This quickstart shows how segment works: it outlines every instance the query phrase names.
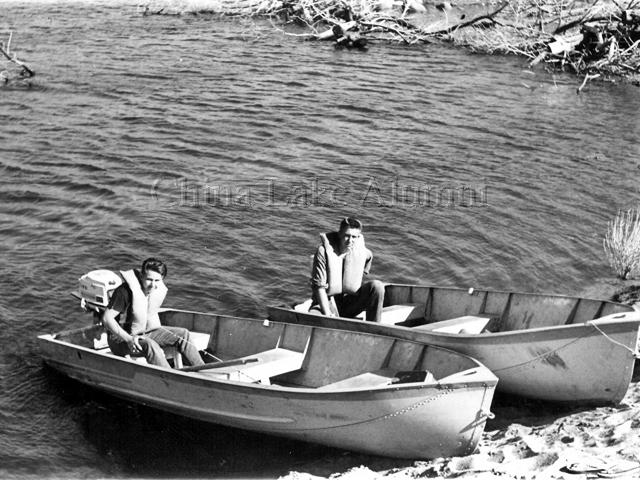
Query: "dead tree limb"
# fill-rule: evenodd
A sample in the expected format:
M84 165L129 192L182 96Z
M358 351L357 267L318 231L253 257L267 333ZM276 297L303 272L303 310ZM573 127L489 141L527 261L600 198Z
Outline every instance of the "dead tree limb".
M371 28L375 28L384 31L393 33L397 35L404 43L409 44L411 43L399 29L386 25L378 23L368 22L362 22L361 25Z
M493 17L497 15L509 5L509 1L505 1L494 11L492 13L479 15L465 22L460 23L437 31L429 32L430 35L448 34L452 32L465 27L470 26L480 21L485 20L489 20L493 21Z
M18 59L16 54L11 55L10 46L11 45L12 33L10 33L8 41L6 47L3 42L0 42L0 54L5 57L8 61L18 66L22 69L20 74L24 77L30 78L35 76L35 72L23 62Z
M586 74L584 79L581 85L577 88L577 92L575 93L579 94L583 89L586 86L587 82L593 79L600 77L600 74Z

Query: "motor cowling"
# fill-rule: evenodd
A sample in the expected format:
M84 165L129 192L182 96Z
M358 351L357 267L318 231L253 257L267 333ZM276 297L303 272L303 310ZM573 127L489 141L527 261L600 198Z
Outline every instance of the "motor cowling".
M114 290L120 286L123 282L123 278L117 273L113 271L104 269L90 271L80 277L79 282L78 295L81 301L81 305L83 309L97 311L104 310L107 306Z

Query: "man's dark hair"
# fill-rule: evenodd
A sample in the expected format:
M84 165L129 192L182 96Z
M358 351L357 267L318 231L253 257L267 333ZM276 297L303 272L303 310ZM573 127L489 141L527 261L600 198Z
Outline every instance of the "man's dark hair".
M341 221L339 229L340 232L350 228L362 230L363 226L362 222L357 219L353 217L346 217Z
M149 271L153 271L159 273L164 278L167 273L167 268L164 262L158 259L154 258L148 258L142 262L141 271L143 275Z

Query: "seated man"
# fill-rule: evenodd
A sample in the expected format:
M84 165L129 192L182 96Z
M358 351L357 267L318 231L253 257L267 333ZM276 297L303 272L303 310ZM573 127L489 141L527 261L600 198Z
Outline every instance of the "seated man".
M103 324L108 332L108 344L114 354L124 356L128 354L134 356L144 356L150 364L169 368L162 346L174 346L192 366L205 364L196 348L189 340L189 330L182 328L161 326L158 311L167 293L167 287L162 283L167 271L166 265L160 260L149 258L143 262L140 271L132 270L121 273L125 281L114 292L102 317Z
M354 218L344 218L340 224L339 231L321 235L322 243L318 247L314 257L311 280L312 286L312 303L311 311L318 310L325 315L332 316L355 317L365 309L367 321L380 322L384 297L384 284L377 280L363 282L363 275L368 274L371 266L372 252L365 247L362 232L362 223Z

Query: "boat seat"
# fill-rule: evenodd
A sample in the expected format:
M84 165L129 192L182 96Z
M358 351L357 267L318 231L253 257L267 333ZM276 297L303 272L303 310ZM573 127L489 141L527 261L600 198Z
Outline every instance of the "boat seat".
M173 364L173 368L178 369L183 368L183 360L182 356L176 347L172 346L164 346L162 348L165 354L166 359Z
M425 370L407 371L399 371L390 368L367 372L335 382L320 387L316 390L324 391L328 391L350 389L373 388L395 384L422 382L427 383L435 382L435 378L431 372Z
M424 304L414 303L409 304L401 304L385 306L382 310L381 324L394 325L406 321L425 317L424 316ZM309 299L302 303L294 305L293 309L300 312L309 313L312 301ZM355 318L365 320L365 312L361 311Z
M424 304L411 303L413 304L400 304L383 307L380 324L393 325L398 323L424 317Z
M189 338L190 336L190 342L195 345L198 351L205 350L209 345L211 335L207 333L202 333L198 332L190 331Z
M293 305L293 310L301 312L308 313L309 312L312 305L312 299L308 299L303 302L298 304Z
M391 305L384 307L383 306L380 324L393 325L404 322L404 321L416 319L424 317L424 304L398 304L396 305ZM365 321L365 312L363 311L355 317Z
M194 345L198 351L204 350L208 347L211 335L210 334L190 331L189 334L190 343ZM169 346L167 347L163 347L167 360L172 360L174 368L178 369L183 367L183 360L182 355L178 352L177 347Z
M147 365L149 364L144 356L138 356L132 357L129 355L125 355L123 358L142 364Z
M305 356L305 352L298 352L284 348L276 347L276 348L248 356L235 359L239 362L245 361L248 363L237 365L225 366L218 368L214 366L205 370L199 370L197 373L201 375L211 376L228 380L265 384L270 385L270 378L286 373L292 372L302 368Z
M395 376L395 370L386 369L375 371L367 372L351 377L316 388L320 391L327 391L348 389L373 388L390 385L396 377Z
M468 315L447 320L425 324L413 327L412 330L429 331L442 333L459 334L480 334L492 318L492 316L486 315Z
M102 331L98 337L97 338L93 338L93 348L96 350L101 350L107 348L108 348L108 337L106 331Z

